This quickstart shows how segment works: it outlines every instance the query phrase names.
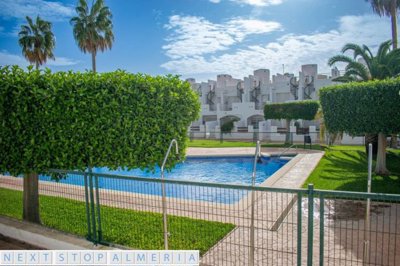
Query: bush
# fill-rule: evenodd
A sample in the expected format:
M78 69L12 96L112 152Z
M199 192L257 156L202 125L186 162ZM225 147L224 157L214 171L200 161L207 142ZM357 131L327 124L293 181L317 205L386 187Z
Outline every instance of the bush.
M264 113L265 119L286 119L291 120L296 119L313 120L317 112L320 104L316 101L306 100L308 101L299 101L286 103L266 104L264 107Z
M332 133L341 132L345 132L351 135L356 135L400 132L400 79L390 79L392 80L375 81L341 84L322 88L319 92L321 106L323 111L326 128Z
M2 124L0 132L0 171L16 175L26 173L42 173L51 168L83 170L90 166L115 168L119 167L138 168L151 168L161 163L171 139L177 139L182 152L185 148L187 130L191 122L198 117L200 108L198 97L187 82L183 82L176 76L152 76L141 74L132 74L121 71L98 74L90 72L83 73L65 72L51 73L50 69L43 72L29 70L28 73L17 67L0 67L0 117ZM170 167L177 162L172 156L168 161Z
M232 120L225 122L221 127L221 132L225 134L231 133L232 129L233 131L234 126L234 122L235 122L239 121L236 119L232 119Z

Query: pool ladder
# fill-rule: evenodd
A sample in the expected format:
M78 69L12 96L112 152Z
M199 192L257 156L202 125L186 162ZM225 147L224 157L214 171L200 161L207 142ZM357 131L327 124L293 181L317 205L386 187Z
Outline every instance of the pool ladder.
M166 192L164 178L164 171L166 163L172 148L173 144L175 144L175 148L177 156L179 153L178 144L176 140L177 139L172 139L169 146L166 154L163 161L161 168L162 191L162 202L163 222L164 243L165 250L168 250L168 240L169 234L168 230L167 217L167 211Z

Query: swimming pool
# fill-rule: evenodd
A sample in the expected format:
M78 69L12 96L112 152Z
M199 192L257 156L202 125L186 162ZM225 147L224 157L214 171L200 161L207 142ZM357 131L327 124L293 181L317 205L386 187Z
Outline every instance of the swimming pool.
M202 182L228 184L251 185L251 181L254 157L250 156L243 156L239 157L189 157L183 162L178 164L169 172L165 171L164 177L168 179ZM223 203L234 203L241 199L247 192L229 189L210 187L195 187L186 185L166 184L166 195L170 197L195 200ZM99 177L99 188L106 189L152 195L161 195L161 187L160 183L138 181L136 180L118 180L111 178ZM281 159L266 157L261 157L261 161L257 163L256 182L256 186L262 183L269 177L289 161L288 159ZM109 174L150 178L160 178L160 168L156 168L154 172L139 169L127 170L122 169L114 170L110 170L106 168L94 168L93 173ZM68 177L59 182L70 184L79 185L84 185L82 178L76 178ZM41 176L40 180L50 181L50 178L46 176Z

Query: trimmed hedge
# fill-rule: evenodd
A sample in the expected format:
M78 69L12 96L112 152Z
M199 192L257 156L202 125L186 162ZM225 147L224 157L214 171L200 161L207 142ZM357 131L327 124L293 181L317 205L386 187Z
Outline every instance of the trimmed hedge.
M320 101L323 111L325 124L328 130L333 133L341 132L345 132L351 135L372 134L384 133L386 134L400 132L400 79L389 79L391 80L360 82L349 83L331 86L323 88L319 91Z
M183 82L176 76L152 76L141 74L132 74L121 71L98 74L92 72L80 73L68 72L34 71L30 68L27 72L15 66L0 68L0 118L2 123L0 133L0 171L17 175L31 172L42 173L52 168L84 170L87 166L116 168L120 167L153 169L155 165L161 163L171 139L177 139L181 152L185 150L187 130L191 122L198 117L200 108L198 97L187 82ZM173 155L168 161L169 168L177 162Z
M297 119L312 120L314 119L319 107L318 101L307 100L305 101L299 101L286 103L266 104L264 107L264 113L265 119L290 119L288 120Z

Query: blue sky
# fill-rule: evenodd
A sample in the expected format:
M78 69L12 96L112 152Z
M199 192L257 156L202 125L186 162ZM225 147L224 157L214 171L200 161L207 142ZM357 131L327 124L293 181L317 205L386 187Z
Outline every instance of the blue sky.
M337 54L345 43L352 42L373 47L390 38L390 20L373 14L368 3L362 0L195 0L105 0L113 14L115 41L111 50L97 55L97 67L100 72L120 69L151 74L180 74L183 78L194 77L200 80L206 80L222 73L228 73L239 79L250 74L256 68L268 68L273 73L282 71L282 64L285 64L285 71L297 73L302 64L318 63L320 72L328 72L327 59L331 56ZM82 53L75 44L69 20L75 14L74 7L78 0L1 0L0 5L0 65L15 64L26 66L27 62L21 55L17 34L27 15L32 16L40 15L53 23L53 30L56 37L55 61L50 61L45 65L55 71L62 70L70 70L83 71L91 68L90 55Z

